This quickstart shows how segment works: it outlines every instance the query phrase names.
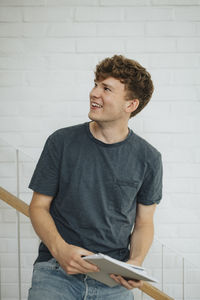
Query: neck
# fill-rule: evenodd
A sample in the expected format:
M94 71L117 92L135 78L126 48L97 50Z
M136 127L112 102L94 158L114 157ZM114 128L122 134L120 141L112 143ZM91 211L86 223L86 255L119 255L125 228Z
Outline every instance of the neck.
M97 139L105 143L110 144L120 142L126 139L127 136L129 131L127 122L126 124L120 124L120 126L114 126L107 123L109 122L101 123L103 122L100 123L96 121L92 121L90 124L90 130L93 136Z

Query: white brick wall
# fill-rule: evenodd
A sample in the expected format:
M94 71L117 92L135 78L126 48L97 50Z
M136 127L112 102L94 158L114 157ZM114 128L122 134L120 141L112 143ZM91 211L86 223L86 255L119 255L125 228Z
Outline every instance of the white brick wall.
M150 104L140 114L130 121L130 128L145 138L162 152L164 165L164 191L163 200L156 212L156 237L181 253L190 261L200 267L200 171L200 101L200 0L45 0L0 0L0 137L12 145L19 147L34 158L37 159L48 135L58 128L86 121L88 109L88 94L93 84L93 71L97 62L105 57L118 53L137 60L151 72L155 86L155 92ZM17 282L16 237L16 216L12 209L0 202L0 237L2 300L14 299L18 288ZM22 262L23 296L25 300L30 279L31 266L36 254L37 240L26 217L21 217L21 230L23 258ZM16 193L15 153L12 148L0 141L0 184L12 192ZM34 164L30 159L23 159L27 162L20 165L20 196L29 204L32 194L26 189ZM167 290L177 299L181 299L182 288L176 280L173 286L169 280L177 272L171 273L170 267L165 276ZM199 295L198 283L194 280L186 290L186 299L197 300ZM152 254L146 262L150 267L158 261ZM153 271L160 276L160 266Z

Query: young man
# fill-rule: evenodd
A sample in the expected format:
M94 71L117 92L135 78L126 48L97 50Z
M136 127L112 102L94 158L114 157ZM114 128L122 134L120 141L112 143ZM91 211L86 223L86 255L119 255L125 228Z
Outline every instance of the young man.
M96 66L94 87L90 93L90 109L89 114L90 122L58 130L48 138L36 168L29 186L34 192L30 207L30 216L34 229L42 241L39 248L39 254L34 266L32 286L29 292L29 300L46 299L50 300L61 299L73 300L78 299L134 299L131 289L142 286L140 281L126 280L122 277L111 274L112 279L119 283L116 287L111 288L87 276L87 272L99 272L97 267L85 261L82 257L99 252L109 255L114 258L136 265L141 265L151 245L153 238L153 218L156 206L161 199L162 189L162 169L161 154L151 145L128 128L128 120L142 110L149 101L153 92L153 85L150 74L138 62L126 58L120 55L116 55L111 58L106 58Z

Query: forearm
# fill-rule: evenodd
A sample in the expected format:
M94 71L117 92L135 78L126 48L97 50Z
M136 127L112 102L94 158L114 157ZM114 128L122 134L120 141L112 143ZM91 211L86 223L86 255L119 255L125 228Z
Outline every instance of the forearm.
M64 242L56 227L56 226L52 217L47 209L39 207L30 207L29 212L31 221L34 229L37 234L47 247L53 256L55 256L56 252L58 246Z
M153 223L151 226L142 224L143 225L136 225L138 226L135 225L133 232L131 236L130 247L130 254L129 259L127 263L139 266L141 266L146 255L151 245L153 238L154 232L153 227ZM118 275L110 274L111 278L115 280L115 281L123 286L128 289L139 288L140 288L143 284L141 280L137 281L133 280L130 280Z
M133 232L131 236L130 247L130 254L129 261L133 261L134 264L138 265L142 265L144 259L148 252L153 240L154 234L154 228L153 221L152 223L142 224L135 225Z
M69 274L73 274L93 272L99 271L97 267L83 260L82 256L90 255L94 253L79 247L71 245L64 241L64 240L59 233L57 229L53 219L48 210L44 208L34 206L34 208L30 207L29 211L32 224L37 234L47 247L51 253L56 259L59 263L62 268Z

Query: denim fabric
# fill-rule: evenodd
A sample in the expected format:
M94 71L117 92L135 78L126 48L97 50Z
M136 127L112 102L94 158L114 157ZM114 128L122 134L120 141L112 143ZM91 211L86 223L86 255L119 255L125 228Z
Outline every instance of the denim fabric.
M32 286L29 290L28 300L106 300L104 299L113 300L133 300L134 298L132 291L128 290L122 286L118 286L111 288L83 274L72 275L68 275L60 266L56 260L53 257L51 260L44 262L40 262L35 264L34 266L32 282Z

